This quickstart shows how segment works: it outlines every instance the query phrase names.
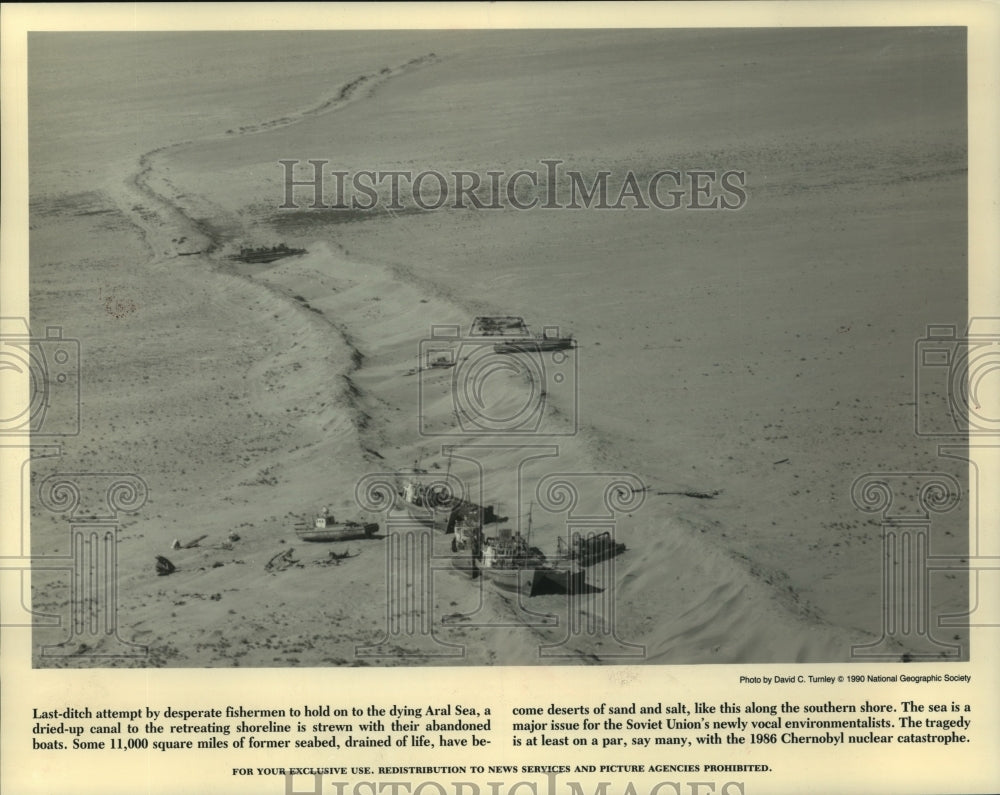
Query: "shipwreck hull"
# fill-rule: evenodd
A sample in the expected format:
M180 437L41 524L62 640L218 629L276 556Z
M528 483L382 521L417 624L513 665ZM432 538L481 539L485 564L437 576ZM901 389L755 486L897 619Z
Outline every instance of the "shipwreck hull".
M494 344L493 349L495 353L504 354L531 353L565 350L574 347L574 340L570 338L562 338L558 339L523 339L506 341Z
M452 522L451 517L451 512L444 509L431 509L408 502L404 502L405 509L410 519L436 530L447 532L449 527Z
M536 568L508 569L485 568L480 570L483 578L492 584L498 592L507 595L523 595L527 597L566 594L580 591L584 588L585 576L583 572L541 567Z
M379 527L377 523L362 524L358 523L347 523L323 527L317 527L302 525L295 527L296 534L302 541L319 543L368 538L374 536L378 531Z
M267 264L283 258L302 255L308 252L304 249L289 248L283 245L278 247L264 248L242 248L240 253L229 256L228 259L249 264Z
M481 571L475 560L468 556L454 556L451 560L451 566L453 570L471 579L478 579L481 575Z

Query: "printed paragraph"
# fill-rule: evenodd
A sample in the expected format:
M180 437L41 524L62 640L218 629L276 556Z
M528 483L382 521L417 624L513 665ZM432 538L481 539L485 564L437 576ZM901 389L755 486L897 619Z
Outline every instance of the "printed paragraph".
M345 708L322 704L270 709L250 709L236 705L206 709L181 709L168 706L161 710L144 707L92 711L88 708L32 709L32 748L36 750L83 750L98 751L218 749L262 749L315 748L349 750L364 748L436 748L489 746L492 710L455 704L415 706L397 705L387 708L374 706Z
M581 746L611 748L671 746L684 747L723 745L795 745L818 744L826 745L935 743L945 745L970 742L971 706L963 703L874 702L866 699L859 703L836 703L831 701L797 704L785 701L773 703L762 701L708 703L703 701L642 704L620 704L522 706L512 708L513 746Z

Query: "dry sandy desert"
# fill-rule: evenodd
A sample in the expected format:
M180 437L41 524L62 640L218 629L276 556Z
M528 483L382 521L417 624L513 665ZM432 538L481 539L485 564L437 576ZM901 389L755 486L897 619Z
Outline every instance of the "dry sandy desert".
M33 486L58 473L135 473L149 488L141 510L121 516L117 540L117 637L148 653L117 658L107 637L77 633L53 656L42 648L67 641L66 627L35 629L35 666L285 666L796 662L841 661L882 634L882 517L858 511L850 492L856 478L869 472L944 472L966 482L964 462L937 455L937 440L914 434L916 390L944 390L913 362L927 325L965 323L967 260L965 41L962 29L836 29L30 34L29 47L31 326L57 326L80 343L80 434L64 438L62 455L34 461ZM627 473L643 486L616 519L616 538L627 545L598 600L551 595L517 601L452 571L433 571L425 613L435 637L379 646L400 602L387 599L387 536L333 544L302 544L292 525L327 505L337 516L360 516L354 490L362 476L417 466L472 479L468 445L482 461L485 497L515 521L531 514L532 543L552 553L567 520L538 504L536 486L548 474ZM562 160L554 185L566 196L569 169L591 180L606 170L615 195L629 173L643 186L659 171L742 172L746 201L737 209L679 209L515 206L420 209L409 195L394 209L384 181L372 209L312 209L308 188L295 188L297 209L285 208L285 160L297 161L301 180L312 158L332 171L471 173L545 171L544 160ZM439 436L455 408L448 373L424 369L420 348L437 324L467 327L476 315L520 315L535 329L555 325L579 342L564 371L545 370L544 434ZM30 542L35 557L67 555L69 518L33 499ZM33 609L62 616L71 608L68 572L38 570L33 577ZM937 572L928 583L931 618L965 610L968 584L955 572ZM933 554L962 556L967 515L961 506L933 520ZM487 399L498 412L522 399L523 372L492 374ZM308 253L254 266L228 259L242 248L282 243ZM969 656L966 631L934 629L937 638ZM543 199L549 184L521 180L517 200ZM573 631L600 609L614 631ZM170 576L156 575L158 554L177 566ZM905 642L889 647L892 660L913 654ZM434 534L435 555L447 556L447 536Z

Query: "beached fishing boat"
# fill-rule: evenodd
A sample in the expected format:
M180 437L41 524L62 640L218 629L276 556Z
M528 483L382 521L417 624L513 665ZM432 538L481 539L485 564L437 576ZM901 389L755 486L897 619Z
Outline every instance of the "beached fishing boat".
M615 542L609 532L605 532L584 537L578 533L574 533L570 543L566 543L561 537L557 541L557 549L559 555L578 562L582 566L591 566L600 561L622 554L626 549L626 544L619 542Z
M456 522L452 549L455 554L452 560L452 567L472 578L480 577L492 584L498 592L508 595L538 596L548 594L563 594L582 591L585 586L585 572L573 565L566 565L567 561L549 561L541 550L528 544L527 540L507 527L501 527L492 535L486 537L481 524L469 519Z
M398 493L399 501L411 519L449 534L454 532L456 524L459 520L467 518L474 523L487 524L503 521L502 517L497 516L494 505L482 506L467 500L460 499L450 492L443 480L440 484L429 485L425 483L428 473L423 470L413 470L407 473L400 473Z
M286 257L295 256L307 253L305 249L290 248L283 243L277 246L269 247L242 247L239 254L231 255L228 259L247 263L269 263Z
M452 521L452 515L462 503L447 488L443 483L439 485L428 485L422 481L426 479L428 472L415 469L412 473L402 473L399 477L399 485L398 492L399 502L411 519L425 525L448 532Z
M571 337L561 336L557 327L546 327L541 334L532 334L522 317L514 316L481 316L474 319L470 333L471 337L500 337L493 345L494 352L508 354L540 352L564 350L575 347L575 340Z
M311 525L303 522L295 524L295 532L301 540L309 542L329 542L372 537L379 531L379 524L374 522L364 523L352 521L337 522L334 517L325 510L316 516Z
M482 522L471 513L465 515L457 516L452 527L451 549L454 554L451 559L452 568L473 579L480 577L480 569L478 561L482 536Z
M496 537L484 539L479 562L481 576L503 594L520 594L528 597L549 594L561 594L580 591L584 588L585 574L581 569L553 565L539 549L529 546L519 533L512 534L509 528L501 528Z

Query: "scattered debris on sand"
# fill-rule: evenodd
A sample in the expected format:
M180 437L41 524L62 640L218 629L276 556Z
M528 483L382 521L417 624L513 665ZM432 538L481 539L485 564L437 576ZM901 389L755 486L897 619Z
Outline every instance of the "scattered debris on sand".
M327 559L319 560L314 562L319 565L333 565L340 566L341 561L360 556L359 553L352 554L348 551L341 553L331 550Z
M158 576L165 576L171 574L176 571L176 567L170 560L163 556L158 555L156 558L156 569Z
M710 492L702 491L687 490L685 491L657 491L656 494L660 496L674 495L683 496L699 499L713 499L721 494L721 490L715 490Z
M293 558L294 548L289 548L273 556L265 566L265 570L273 572L282 571L299 563L299 561Z

